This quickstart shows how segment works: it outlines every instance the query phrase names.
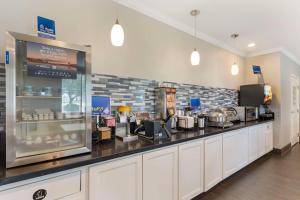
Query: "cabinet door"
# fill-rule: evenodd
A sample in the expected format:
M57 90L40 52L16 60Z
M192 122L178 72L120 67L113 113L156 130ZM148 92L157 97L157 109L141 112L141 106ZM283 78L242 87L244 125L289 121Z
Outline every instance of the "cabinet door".
M225 133L223 135L223 178L226 178L231 175L237 171L240 163L240 157L241 159L240 152L240 135L241 135L240 131L235 131L231 132Z
M244 128L246 129L242 129L235 131L223 134L223 178L226 178L242 168L248 164L248 129Z
M209 190L211 188L221 181L222 179L222 135L220 135L205 140L205 156L204 154L205 159L204 163L205 163L204 173L205 173L204 177L205 177L204 183L205 187L205 191Z
M248 132L249 138L249 163L250 163L257 159L258 157L258 127L256 126L254 126L249 128L249 134Z
M266 130L266 153L268 153L273 150L273 127L272 125L274 124L270 123L267 123L265 127L266 128L265 132Z
M261 125L259 126L258 127L258 157L260 157L264 155L265 154L266 146L266 136L265 125Z
M165 149L160 150L153 152L143 154L143 200L178 200L178 147L172 147Z
M238 170L239 170L246 166L249 162L248 157L249 145L248 128L245 128L240 130L239 139L239 161Z
M203 181L204 183L204 140L199 140L201 141L192 142L185 144L179 146L179 200L189 200L203 192L204 188Z
M101 164L97 166L90 167L89 174L89 194L90 200L134 200L142 200L142 156L135 156L137 157L126 158L121 160L115 161L110 162L105 164Z

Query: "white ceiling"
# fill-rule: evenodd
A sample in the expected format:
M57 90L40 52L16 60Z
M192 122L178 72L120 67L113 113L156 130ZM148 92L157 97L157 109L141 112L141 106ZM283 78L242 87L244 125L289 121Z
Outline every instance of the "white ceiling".
M193 34L193 19L189 14L192 9L199 9L201 12L197 20L197 25L198 37L219 46L244 56L250 56L259 55L272 52L281 51L300 65L300 0L118 0L118 2L124 5L172 26L188 33ZM233 33L239 33L240 37L235 42L229 37ZM255 42L257 47L251 48L246 46L251 42Z

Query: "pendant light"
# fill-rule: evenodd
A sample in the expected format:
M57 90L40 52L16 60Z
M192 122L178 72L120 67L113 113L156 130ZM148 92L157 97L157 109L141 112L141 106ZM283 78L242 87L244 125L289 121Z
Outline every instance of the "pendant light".
M231 67L231 73L234 77L235 76L239 74L239 67L237 63L237 56L234 56L234 61ZM234 39L235 46L236 48L236 40L239 36L239 34L235 33L230 36Z
M194 66L199 65L200 61L200 54L196 48L194 48L193 52L191 54L191 64ZM195 39L197 35L196 36L197 31L196 26L197 25L196 21L197 17L200 13L200 11L198 10L192 10L190 13L193 18L194 16L194 35Z
M123 46L124 40L124 31L122 26L120 25L118 17L117 16L116 21L111 30L111 42L113 46L119 47ZM118 14L118 11L117 12Z
M238 75L239 71L239 67L235 62L231 67L231 74L235 76Z

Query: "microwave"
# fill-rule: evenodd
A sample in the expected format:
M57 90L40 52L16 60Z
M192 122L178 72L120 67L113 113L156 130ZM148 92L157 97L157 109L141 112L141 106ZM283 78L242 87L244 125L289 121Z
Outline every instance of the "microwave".
M257 107L247 107L241 106L243 107L237 107L235 108L237 112L237 114L241 122L242 121L247 122L257 120L259 117L259 108Z

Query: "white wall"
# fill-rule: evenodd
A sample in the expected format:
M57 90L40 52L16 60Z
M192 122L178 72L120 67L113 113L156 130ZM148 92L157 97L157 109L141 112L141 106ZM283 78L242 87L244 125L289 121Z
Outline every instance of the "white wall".
M284 55L281 55L280 64L281 62L281 92L282 96L281 111L281 130L282 134L280 135L281 147L283 147L288 144L291 140L291 113L290 115L291 107L291 76L293 75L298 77L299 79L300 73L300 66Z
M275 148L281 148L280 142L280 138L281 130L280 132L281 122L281 117L280 113L281 109L281 84L280 79L281 81L280 68L280 53L271 53L273 54L268 54L266 55L248 58L246 60L245 76L245 80L247 84L257 84L258 82L258 76L253 74L252 69L252 65L257 65L261 66L265 82L266 83L272 85L273 99L271 108L275 114L274 129L274 144Z
M252 73L252 65L261 65L265 81L267 84L271 84L273 92L273 100L271 108L275 112L274 133L274 147L280 149L287 145L291 142L290 138L291 124L290 125L291 117L290 113L291 107L291 97L290 78L292 74L300 77L300 66L294 62L286 56L280 53L273 53L265 55L249 58L246 59L245 76L245 80L247 84L257 83L257 76Z
M232 76L230 73L230 67L233 61L233 54L225 50L212 45L204 41L196 39L189 35L120 5L118 6L110 0L74 0L70 1L54 0L49 1L27 0L24 1L16 0L1 1L0 24L0 34L8 30L30 34L36 34L36 18L38 15L50 18L56 20L57 32L57 39L65 41L80 44L92 44L92 72L99 73L119 75L125 75L149 79L191 83L208 86L231 88L237 89L244 82L243 69L244 59L240 59L240 65L241 71L239 76ZM115 19L117 9L119 10L120 22L123 26L125 30L125 45L121 48L114 48L110 43L110 31ZM198 48L202 57L201 65L195 67L190 65L190 54L194 47ZM4 46L4 39L1 35L0 40L0 45L3 52Z

